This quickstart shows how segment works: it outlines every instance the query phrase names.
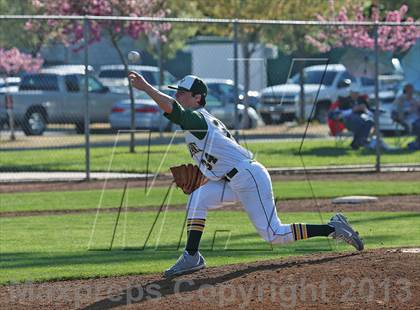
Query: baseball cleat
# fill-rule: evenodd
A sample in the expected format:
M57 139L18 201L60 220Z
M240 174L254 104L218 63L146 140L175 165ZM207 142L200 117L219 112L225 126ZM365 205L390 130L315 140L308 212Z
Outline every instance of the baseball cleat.
M332 226L335 230L330 236L338 240L342 240L351 245L355 247L358 251L362 251L364 247L363 241L362 241L357 232L355 232L348 222L345 216L339 213L338 213L332 217L328 225Z
M185 274L188 274L199 270L205 268L205 261L202 255L198 251L194 255L190 255L186 250L184 252L173 266L165 271L163 275L165 278L169 278Z

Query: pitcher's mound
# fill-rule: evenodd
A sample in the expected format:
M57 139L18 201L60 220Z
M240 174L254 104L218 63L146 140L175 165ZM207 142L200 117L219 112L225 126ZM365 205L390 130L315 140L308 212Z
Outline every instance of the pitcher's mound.
M420 254L417 248L405 249L381 249L343 253L331 252L284 258L280 257L274 260L207 268L201 271L169 280L163 279L161 274L124 276L106 278L23 284L14 286L0 286L0 303L8 309L123 309L179 309L310 309L381 309L420 309Z

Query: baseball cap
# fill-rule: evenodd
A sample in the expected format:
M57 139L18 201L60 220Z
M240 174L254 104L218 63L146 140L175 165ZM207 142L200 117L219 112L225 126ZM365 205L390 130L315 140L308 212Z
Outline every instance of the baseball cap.
M188 75L179 81L177 86L167 86L172 89L188 91L193 93L194 94L200 94L204 97L206 97L208 90L208 89L206 85L203 80L202 80L196 76L192 75Z

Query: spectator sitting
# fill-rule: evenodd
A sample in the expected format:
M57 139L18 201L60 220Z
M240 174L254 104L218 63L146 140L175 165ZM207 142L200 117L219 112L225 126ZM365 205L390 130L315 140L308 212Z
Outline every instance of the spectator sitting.
M395 102L396 108L392 113L392 117L394 121L400 123L405 127L408 132L411 132L411 126L417 118L417 110L419 105L419 101L414 97L413 92L414 90L412 84L406 84L403 89L403 94L397 98Z
M339 97L337 101L331 106L336 106L336 109L330 110L329 115L330 119L341 120L344 124L345 128L353 133L353 140L351 144L352 149L356 150L362 146L367 146L369 142L368 139L371 129L374 124L372 117L372 113L368 110L367 103L367 96L362 96L359 91L356 85L352 84L350 87L350 91L348 97Z

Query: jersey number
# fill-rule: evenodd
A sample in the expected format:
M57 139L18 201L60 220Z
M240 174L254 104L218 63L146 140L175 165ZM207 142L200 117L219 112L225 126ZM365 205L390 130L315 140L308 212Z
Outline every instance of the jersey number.
M218 160L217 158L207 153L204 153L205 160L204 158L203 160L202 158L201 163L206 166L208 170L212 170L213 166Z

